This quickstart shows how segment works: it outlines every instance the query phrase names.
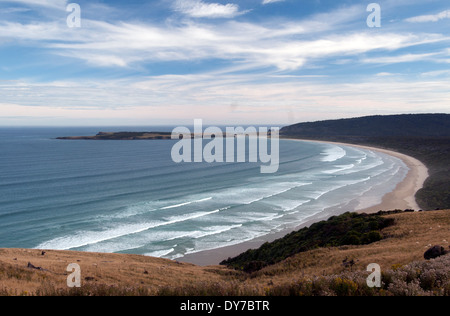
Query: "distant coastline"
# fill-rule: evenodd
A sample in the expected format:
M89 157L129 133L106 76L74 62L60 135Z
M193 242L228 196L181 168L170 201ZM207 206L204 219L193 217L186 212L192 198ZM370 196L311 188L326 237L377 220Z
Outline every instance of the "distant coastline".
M100 132L96 135L92 136L76 136L58 137L55 139L62 140L166 140L171 139L172 133L166 132Z
M57 137L56 140L172 140L173 132L100 132L96 135L90 136L73 136ZM191 139L198 138L205 138L212 139L214 134L206 134L198 135L200 134L191 133ZM230 137L225 131L222 136L224 138ZM232 137L235 137L239 134L233 134ZM270 130L269 132L269 138L270 136ZM254 134L258 136L258 133ZM249 134L244 134L247 136Z

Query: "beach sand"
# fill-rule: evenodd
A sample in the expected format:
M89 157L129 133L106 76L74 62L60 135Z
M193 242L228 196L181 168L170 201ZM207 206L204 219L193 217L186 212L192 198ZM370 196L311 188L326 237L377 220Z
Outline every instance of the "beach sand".
M382 200L381 204L376 205L366 208L356 210L362 213L375 213L381 210L412 209L417 211L420 209L416 202L415 197L416 192L422 188L425 181L428 177L428 170L426 166L418 160L414 158L394 151L366 146L335 142L315 141L332 144L336 144L365 149L383 153L401 159L408 167L409 171L404 180L398 184L395 190L385 195ZM178 259L179 261L196 264L201 266L216 265L222 261L230 257L234 257L250 249L256 249L266 242L270 242L280 238L291 232L307 227L316 222L322 220L326 220L329 215L323 216L318 215L293 229L286 230L261 237L253 240L230 246L190 254Z

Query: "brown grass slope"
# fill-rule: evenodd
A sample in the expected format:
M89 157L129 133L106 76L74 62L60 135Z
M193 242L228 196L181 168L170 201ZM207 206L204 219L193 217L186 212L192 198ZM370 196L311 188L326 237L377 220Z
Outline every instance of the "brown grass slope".
M430 246L438 244L448 248L448 243L450 228L450 210L386 215L395 218L397 224L381 231L388 238L372 244L363 246L347 246L335 248L322 248L298 254L283 261L250 275L219 266L202 267L174 261L135 255L89 253L65 251L47 251L43 255L41 250L15 249L0 249L0 295L228 295L285 295L295 282L299 280L349 273L349 268L342 265L345 259L354 261L353 271L365 272L367 265L371 263L378 263L384 271L398 268L414 261L424 262L423 254ZM68 289L66 283L68 273L65 268L73 262L81 266L82 284L81 289ZM39 269L28 268L28 262Z

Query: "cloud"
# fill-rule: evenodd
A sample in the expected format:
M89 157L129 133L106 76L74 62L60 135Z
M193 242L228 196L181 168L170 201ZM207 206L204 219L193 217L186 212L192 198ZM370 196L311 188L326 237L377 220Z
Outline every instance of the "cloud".
M241 65L248 70L273 67L279 70L293 70L325 60L339 60L374 51L390 52L398 49L445 40L445 36L422 33L375 33L364 30L360 32L344 31L330 34L323 32L331 26L316 21L317 17L295 23L291 21L281 24L270 23L260 24L227 20L215 23L193 20L172 23L168 21L162 25L145 23L103 22L83 18L83 27L76 30L68 28L64 21L35 22L31 23L0 22L1 33L0 39L14 40L19 45L45 49L53 54L83 60L90 65L98 67L132 67L143 62L200 61L216 58L229 62L228 66ZM431 57L426 55L407 55L400 57L381 57L386 60L364 60L368 63L387 63L411 61ZM351 19L351 14L346 16L343 23Z
M0 39L12 40L20 45L44 49L49 53L85 61L89 65L97 67L133 67L148 62L194 61L199 62L213 58L220 59L228 62L227 68L238 66L243 70L273 68L285 71L295 70L330 58L334 60L353 57L359 54L379 50L390 51L423 43L431 36L424 34L398 34L394 33L376 34L367 31L353 32L339 31L339 27L360 16L360 11L358 5L345 9L341 8L333 12L323 13L298 21L288 20L283 23L267 21L263 23L241 22L231 20L215 21L201 20L167 21L163 24L128 22L105 22L83 18L83 28L75 30L68 28L63 21L36 22L30 23L0 22L1 33ZM217 17L238 14L239 8L235 5L224 5L196 0L177 0L177 6L192 16ZM331 20L329 16L339 16ZM329 30L336 30L330 34Z
M233 75L224 75L218 76L214 73L192 75L167 75L92 82L79 81L55 82L35 84L23 82L0 83L0 95L2 95L0 121L7 120L12 116L22 117L31 116L44 122L44 118L57 117L53 123L63 124L68 121L83 122L87 119L95 119L99 122L115 120L117 124L132 123L160 124L166 118L170 124L177 124L183 120L188 123L195 117L200 117L213 123L226 121L238 124L282 124L292 117L294 122L309 119L337 118L380 113L437 112L448 111L448 102L450 95L448 88L448 81L427 77L411 79L405 76L393 74L389 76L361 77L356 80L350 78L345 82L338 83L318 78L298 78L294 81L284 77L272 78L267 82L261 81L261 74Z
M282 2L286 0L263 0L262 4L264 5L277 2Z
M0 93L4 107L0 106L4 115L24 117L30 113L36 117L62 116L68 119L83 118L140 119L158 123L175 115L180 119L203 115L205 119L252 123L284 121L292 112L296 120L303 120L306 115L313 119L382 112L405 112L417 110L448 111L448 78L438 81L446 73L433 73L413 78L383 71L390 70L373 65L425 61L441 62L450 55L450 50L443 52L448 36L423 31L415 33L392 27L379 32L355 26L365 11L364 6L358 5L311 15L306 18L264 19L256 22L249 17L245 22L229 19L243 13L236 4L221 4L197 0L178 0L178 11L188 17L223 18L227 19L173 19L174 2L170 1L168 18L158 21L151 19L117 19L101 17L83 16L83 28L68 29L64 18L49 18L40 20L0 21L0 40L16 48L29 48L33 55L43 56L39 61L25 59L19 64L8 65L6 60L1 66L24 69L29 64L36 69L50 68L42 77L51 78L58 66L51 63L55 60L79 71L81 79L69 81L42 83L8 83L0 81ZM421 45L422 54L406 49ZM174 70L178 75L171 75L175 65L190 65ZM111 73L118 77L124 73L123 79L111 80ZM31 5L36 1L20 0ZM32 72L33 78L39 78L36 71ZM138 77L137 73L154 74ZM334 65L330 72L327 67L330 63ZM55 77L65 76L63 71ZM42 12L50 11L41 6ZM362 69L355 71L355 64ZM55 54L66 58L54 58ZM42 1L47 6L51 1ZM103 71L102 67L112 68Z
M374 76L381 77L387 77L395 75L393 73L385 72L381 72L379 73L378 73Z
M231 3L223 5L218 3L207 3L200 0L177 0L175 3L175 10L180 12L191 17L198 18L232 18L239 15L246 13L244 12L240 12L238 4L231 4Z
M450 76L450 70L439 70L435 71L431 71L422 73L421 76L428 77L439 77L443 76L448 77Z
M7 38L14 39L21 42L22 44L28 41L35 41L44 42L50 40L60 40L68 35L67 28L61 27L61 25L56 22L47 22L35 23L23 24L15 22L5 22L0 24L0 28L4 31L0 34L0 38Z
M13 3L22 4L30 6L39 6L48 8L65 10L68 3L68 1L66 0L6 0L2 2Z
M427 54L407 54L396 56L390 56L371 58L367 58L360 60L364 63L369 63L388 64L401 63L414 62L426 60L433 60L433 56L434 57L438 55L438 53L431 53Z
M446 10L434 15L425 15L413 17L406 19L405 21L412 23L418 23L433 22L437 22L444 19L450 19L450 10Z

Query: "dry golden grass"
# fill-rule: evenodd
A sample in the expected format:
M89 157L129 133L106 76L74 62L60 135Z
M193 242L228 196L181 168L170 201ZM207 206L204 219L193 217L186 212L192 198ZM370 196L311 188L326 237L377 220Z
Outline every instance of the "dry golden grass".
M157 291L162 286L185 286L194 282L211 281L219 281L224 277L219 273L226 268L218 267L212 272L208 269L189 264L167 260L136 255L114 254L90 253L46 250L44 256L40 250L16 249L0 249L0 289L14 295L33 294L43 286L67 289L67 278L70 273L65 270L70 263L76 263L81 267L82 285L95 285L118 286L126 288L146 288L152 293ZM29 262L36 267L42 268L42 270L31 269L27 267Z
M52 295L59 291L68 291L66 282L68 274L66 267L73 262L81 266L82 288L111 287L118 289L130 289L130 294L155 295L159 294L178 295L188 294L243 295L263 295L272 287L284 285L305 277L338 274L345 270L342 264L344 259L357 261L352 271L364 271L369 263L378 263L383 270L417 261L423 260L423 253L432 245L438 244L447 248L450 229L450 211L430 211L432 212L406 213L387 215L396 219L397 224L382 231L388 238L373 244L362 246L348 246L336 248L323 248L301 253L251 275L247 275L221 266L202 267L168 260L134 255L90 253L48 250L43 256L41 250L15 249L0 249L0 295ZM42 270L27 268L29 262Z
M432 246L440 245L448 249L450 234L450 210L445 211L437 211L395 214L387 216L395 219L396 225L387 228L382 231L383 235L389 237L378 242L362 246L344 246L336 248L322 248L298 254L278 264L267 267L257 273L257 282L268 283L266 282L279 283L289 282L293 279L305 276L320 276L340 273L345 270L342 263L346 259L350 260L354 259L356 263L352 270L364 271L370 263L378 263L382 269L390 269L394 266L405 265L413 261L424 260L423 253Z

